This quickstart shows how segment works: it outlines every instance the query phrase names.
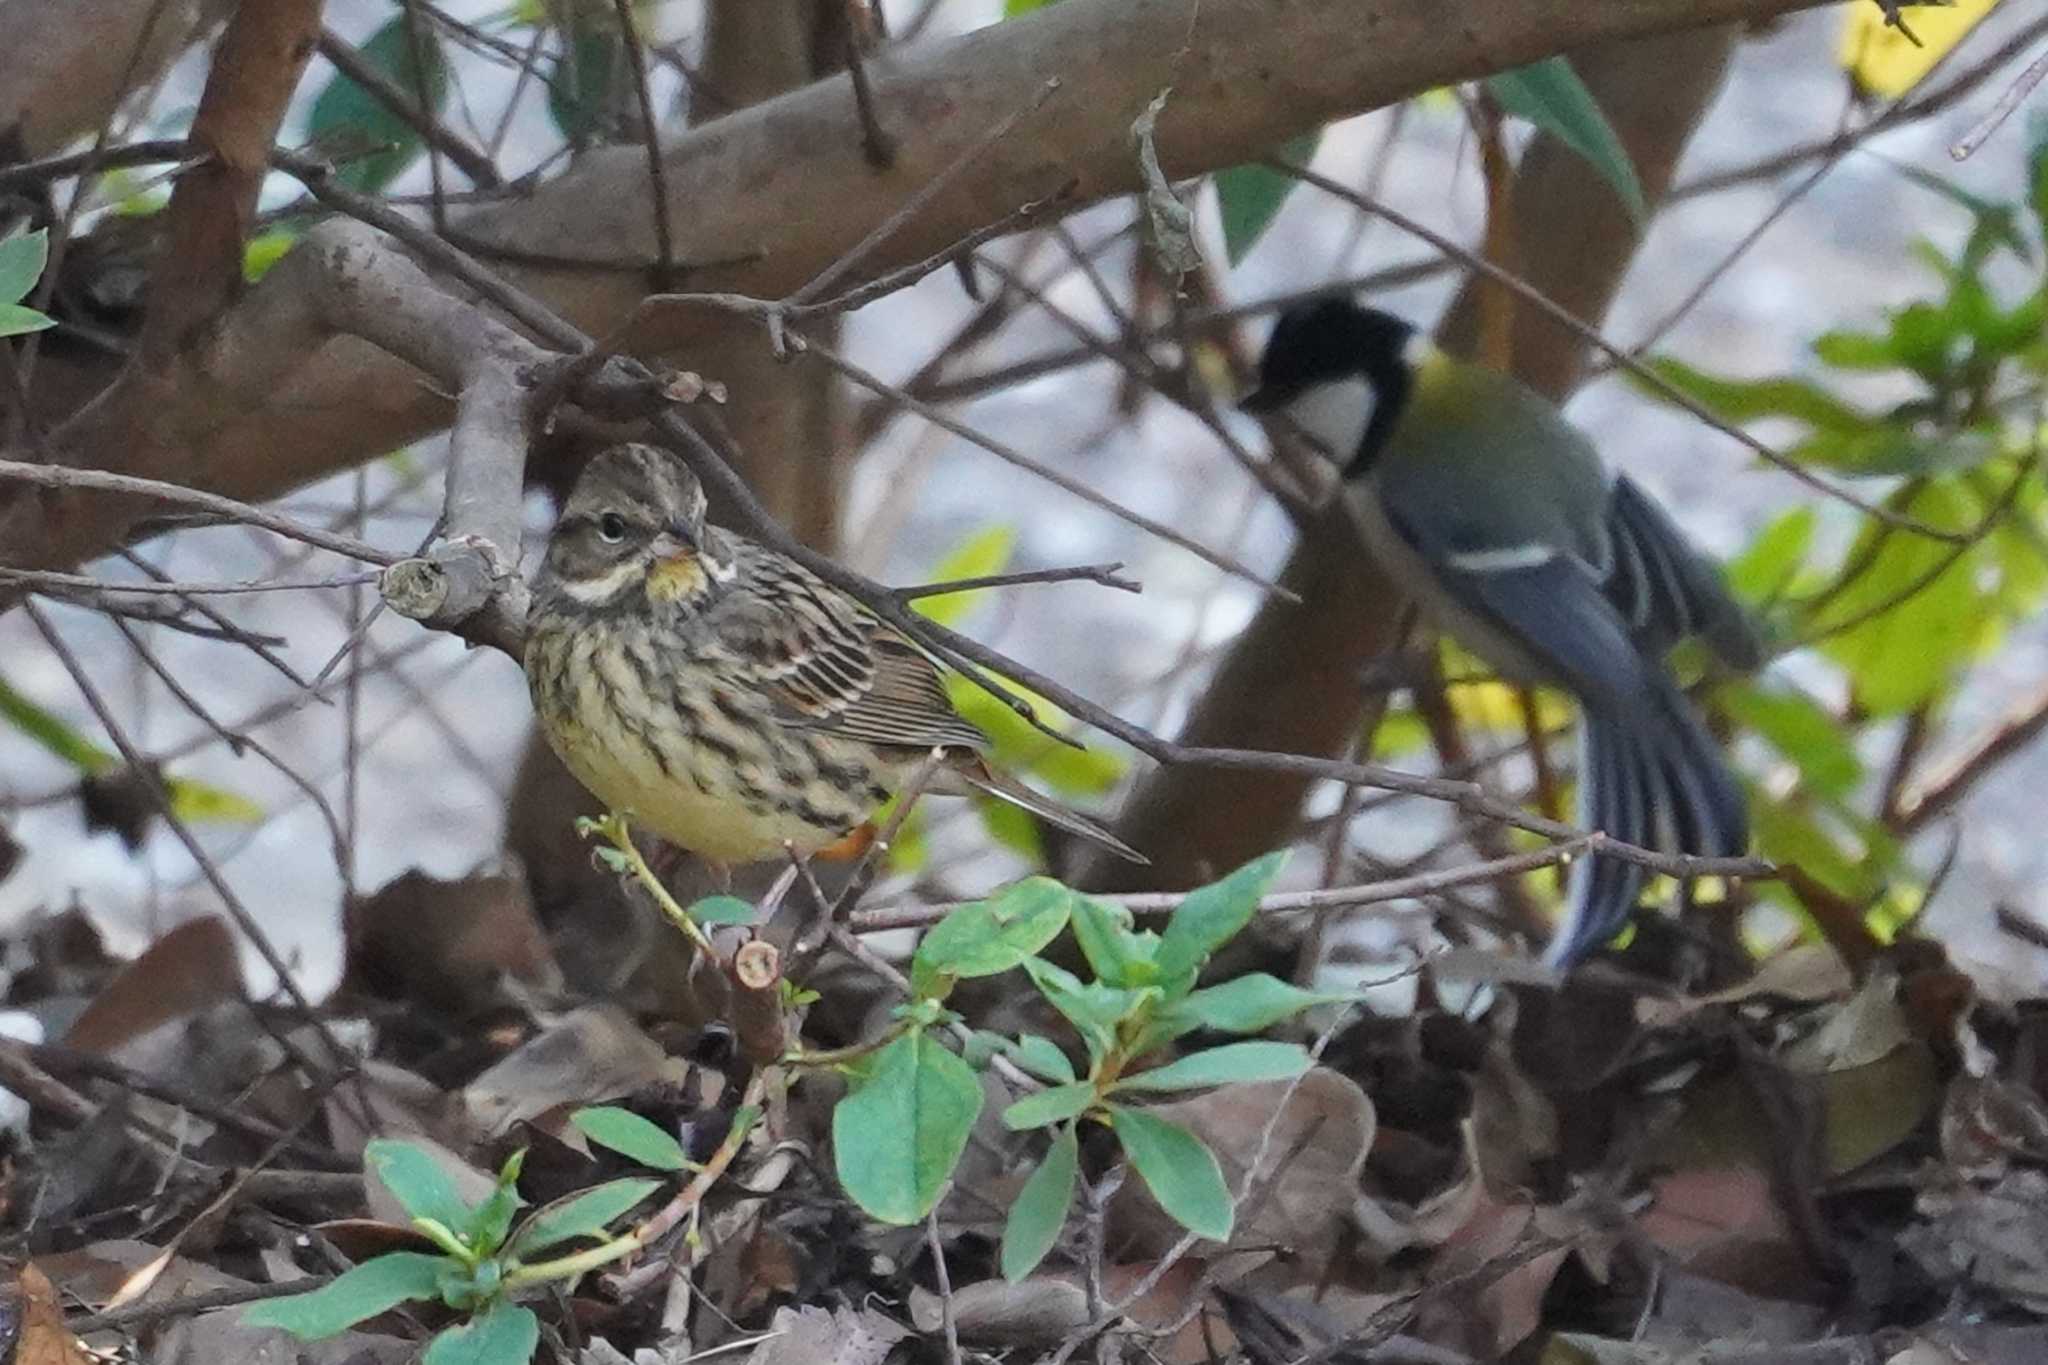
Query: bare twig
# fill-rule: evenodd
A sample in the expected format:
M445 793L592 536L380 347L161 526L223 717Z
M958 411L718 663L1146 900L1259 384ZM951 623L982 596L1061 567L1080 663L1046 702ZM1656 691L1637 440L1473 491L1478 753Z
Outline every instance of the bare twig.
M1119 573L1123 565L1119 562L990 575L890 589L899 600L908 601L981 589L1085 580L1134 594L1142 593L1142 584Z
M646 56L635 19L632 0L614 0L614 9L638 106L641 138L646 157L651 197L651 214L656 243L656 261L652 273L654 289L664 291L676 289L678 274L666 178L646 66Z
M1966 159L1991 137L2048 74L2048 52L2044 52L2021 73L2001 96L1989 114L1949 149L1951 157L1959 161Z

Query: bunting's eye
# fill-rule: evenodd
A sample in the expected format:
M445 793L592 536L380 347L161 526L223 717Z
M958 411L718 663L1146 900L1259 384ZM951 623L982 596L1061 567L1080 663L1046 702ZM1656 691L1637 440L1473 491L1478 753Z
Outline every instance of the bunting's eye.
M618 544L626 537L627 524L623 516L616 512L606 512L600 516L597 524L600 538L607 544Z

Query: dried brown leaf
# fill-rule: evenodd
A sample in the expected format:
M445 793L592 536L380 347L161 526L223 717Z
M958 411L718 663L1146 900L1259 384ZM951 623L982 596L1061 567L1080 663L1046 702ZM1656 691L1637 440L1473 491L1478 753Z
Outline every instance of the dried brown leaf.
M462 1092L461 1101L477 1134L486 1137L501 1135L513 1125L561 1105L591 1103L626 1096L661 1083L680 1083L686 1064L668 1058L661 1047L616 1007L600 1005L575 1010L482 1073Z
M770 1324L771 1337L759 1344L747 1358L746 1365L883 1365L896 1344L910 1335L906 1329L871 1310L827 1309L807 1307L801 1309L779 1308Z
M1374 1106L1355 1082L1328 1068L1316 1067L1294 1082L1277 1081L1227 1086L1183 1101L1150 1107L1151 1114L1192 1129L1216 1155L1230 1191L1240 1194L1246 1189L1245 1173L1265 1140L1264 1192L1241 1204L1232 1246L1282 1244L1312 1264L1326 1262L1349 1229L1361 1169L1375 1133ZM1111 1211L1119 1244L1141 1254L1158 1254L1178 1240L1182 1230L1153 1201L1139 1180L1126 1181Z
M64 1046L105 1056L163 1026L204 1013L215 1006L240 1000L245 992L235 941L229 926L218 917L208 916L187 921L170 930L110 980L64 1035Z

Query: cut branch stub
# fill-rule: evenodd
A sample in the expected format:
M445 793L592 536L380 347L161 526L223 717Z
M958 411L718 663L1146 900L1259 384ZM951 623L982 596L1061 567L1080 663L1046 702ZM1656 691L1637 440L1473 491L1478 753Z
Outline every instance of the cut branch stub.
M498 645L517 657L528 597L523 583L494 543L473 537L459 537L437 544L428 554L399 561L383 570L379 588L386 603L399 614L437 628L456 631L475 642Z

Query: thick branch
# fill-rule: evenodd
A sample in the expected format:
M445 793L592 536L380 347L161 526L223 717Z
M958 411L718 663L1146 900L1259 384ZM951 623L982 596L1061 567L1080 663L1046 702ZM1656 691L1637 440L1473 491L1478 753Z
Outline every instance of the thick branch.
M145 86L205 30L233 8L231 0L69 0L55 5L47 0L0 0L0 134L18 129L25 156L51 155L108 120L125 93L124 80Z
M1595 41L1729 19L1761 19L1813 6L1818 0L1700 0L1677 9L1659 0L1499 5L1490 0L1308 0L1278 9L1268 0L1067 0L1024 19L875 59L868 68L878 114L897 136L894 163L880 172L864 156L847 77L825 80L670 139L662 153L678 256L710 265L693 275L691 286L780 298L826 268L999 122L1032 105L1049 77L1062 82L1054 97L983 155L863 264L869 275L929 256L1025 202L1072 186L1075 205L1133 188L1136 174L1126 135L1131 118L1167 84L1176 91L1159 126L1159 152L1170 173L1184 177L1243 162L1310 126L1442 85ZM140 397L151 420L175 428L200 420L208 430L204 459L166 465L164 442L57 442L68 458L152 477L191 477L250 500L265 499L410 440L448 422L447 402L365 347L333 347L286 388L264 392L231 422L218 422L218 397L169 389ZM655 255L645 154L636 147L596 152L527 201L485 209L462 226L473 239L516 260L591 259L593 242L643 268ZM68 568L119 543L138 509L104 503L49 522L27 517L0 527L0 563ZM641 270L523 270L514 277L584 329L604 334L629 314L643 287ZM632 339L638 346L674 347L702 334L712 315L698 309L650 312ZM125 431L146 424L101 414L95 421Z

